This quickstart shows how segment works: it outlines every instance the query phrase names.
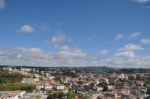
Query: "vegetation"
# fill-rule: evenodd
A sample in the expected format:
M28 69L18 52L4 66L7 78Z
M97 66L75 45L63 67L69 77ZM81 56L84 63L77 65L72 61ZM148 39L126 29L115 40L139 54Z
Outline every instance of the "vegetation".
M66 95L62 92L55 92L57 93L48 94L50 95L46 98L49 99L55 99L56 98L61 99Z
M56 81L62 84L63 84L64 79L64 75L56 75L54 79Z
M21 82L21 81L23 77L24 76L16 73L11 74L6 71L0 71L0 84L8 83L12 83Z
M71 71L67 71L67 70L63 72L63 75L71 77L78 77L77 73Z
M3 91L9 91L22 90L26 90L27 92L31 92L37 88L35 87L37 86L28 84L16 83L7 83L5 84L1 84L0 86L0 90Z
M34 85L24 84L20 83L22 79L24 76L20 74L14 73L10 73L7 71L0 71L0 91L10 91L21 90L25 90L29 92L31 92L36 89L36 86Z
M69 92L67 95L67 99L73 99L74 96L75 98L75 93L73 92Z
M103 79L98 85L99 87L103 87L103 90L101 91L108 91L108 88L107 84Z
M57 98L58 99L73 99L75 97L75 93L73 92L69 92L66 94L65 94L62 92L57 92L49 94L49 95L47 99L53 99Z
M144 86L150 86L150 80L145 80L144 82Z

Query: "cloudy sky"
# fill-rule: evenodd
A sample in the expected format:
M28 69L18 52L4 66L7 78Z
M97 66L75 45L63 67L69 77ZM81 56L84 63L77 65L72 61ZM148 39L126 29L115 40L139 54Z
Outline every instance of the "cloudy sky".
M150 68L150 0L0 0L0 64L21 65L51 66L106 66L117 67Z

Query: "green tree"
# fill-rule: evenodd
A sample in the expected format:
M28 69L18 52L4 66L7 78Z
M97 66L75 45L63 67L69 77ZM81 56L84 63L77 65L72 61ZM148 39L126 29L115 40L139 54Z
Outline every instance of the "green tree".
M68 92L67 97L67 99L73 99L74 96L75 98L75 93L73 92Z

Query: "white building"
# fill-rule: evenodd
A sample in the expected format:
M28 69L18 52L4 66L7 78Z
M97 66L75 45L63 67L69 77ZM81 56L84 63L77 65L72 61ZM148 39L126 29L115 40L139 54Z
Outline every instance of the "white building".
M4 72L5 71L7 71L11 72L12 70L12 68L10 67L3 67Z
M21 71L25 72L29 72L33 69L29 68L22 68L21 66Z
M34 74L35 78L39 78L41 76L38 74Z
M57 90L64 90L65 88L65 86L61 85L58 85L54 86L54 89Z
M109 79L105 78L104 81L105 79L106 84L109 84Z

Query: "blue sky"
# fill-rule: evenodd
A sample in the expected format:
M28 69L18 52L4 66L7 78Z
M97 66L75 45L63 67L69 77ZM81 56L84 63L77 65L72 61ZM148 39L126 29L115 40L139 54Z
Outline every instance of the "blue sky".
M125 67L137 67L150 68L150 52L149 54L150 46L150 0L85 0L0 0L0 64L23 65L31 65L54 66L100 66Z

